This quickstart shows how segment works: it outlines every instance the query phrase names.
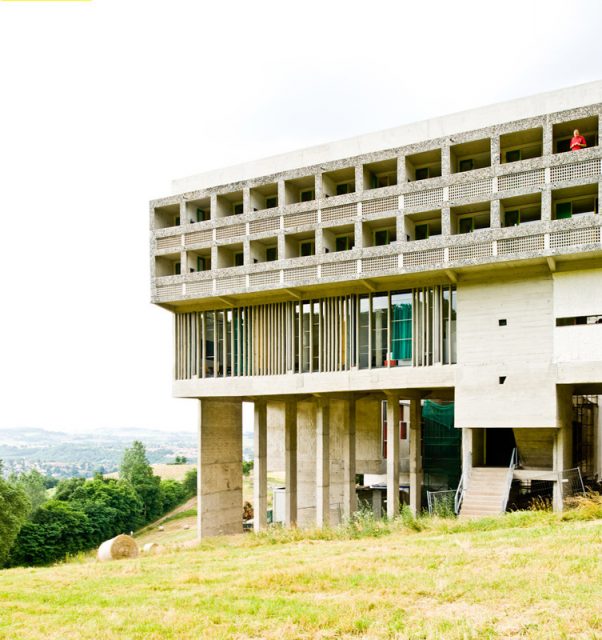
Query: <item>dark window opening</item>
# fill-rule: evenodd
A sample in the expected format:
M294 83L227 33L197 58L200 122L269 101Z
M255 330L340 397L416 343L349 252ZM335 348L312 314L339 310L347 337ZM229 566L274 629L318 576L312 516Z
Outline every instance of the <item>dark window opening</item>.
M505 319L499 319L499 326L507 326L507 320Z

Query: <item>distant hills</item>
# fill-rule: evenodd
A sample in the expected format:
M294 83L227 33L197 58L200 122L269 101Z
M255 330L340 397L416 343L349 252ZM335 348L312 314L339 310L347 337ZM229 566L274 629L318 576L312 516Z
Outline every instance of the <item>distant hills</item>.
M197 441L196 433L177 431L172 432L149 429L104 429L89 433L72 433L53 431L32 427L16 429L0 429L0 459L4 461L4 473L27 471L32 468L36 468L44 474L60 478L81 476L90 477L96 472L109 473L117 470L124 450L135 440L140 440L145 444L150 463L165 463L172 462L176 456L185 456L190 463L195 462Z

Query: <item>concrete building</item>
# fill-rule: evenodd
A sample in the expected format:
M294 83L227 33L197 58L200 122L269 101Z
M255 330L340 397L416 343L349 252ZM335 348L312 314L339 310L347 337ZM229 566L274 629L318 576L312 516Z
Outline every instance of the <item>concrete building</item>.
M174 313L174 396L200 399L200 528L203 535L241 531L242 401L255 402L255 527L265 527L267 466L286 470L286 524L332 524L357 509L356 475L385 480L386 513L396 514L401 498L419 510L425 488L456 488L461 474L466 513L502 510L512 481L550 477L560 505L562 470L579 466L588 477L600 476L602 458L596 399L602 392L602 246L600 217L602 81L421 122L174 181L173 195L150 202L152 301ZM436 437L425 433L426 411L451 413L454 427L438 450ZM586 137L587 148L570 152L568 144L576 127ZM447 469L437 468L438 455L449 457ZM577 407L589 421L574 418ZM458 451L448 453L455 436Z

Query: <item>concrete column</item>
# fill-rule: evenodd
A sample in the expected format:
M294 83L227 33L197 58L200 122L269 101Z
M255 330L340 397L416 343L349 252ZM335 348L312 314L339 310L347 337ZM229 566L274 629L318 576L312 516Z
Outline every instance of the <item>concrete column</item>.
M355 400L353 398L345 402L346 418L344 428L344 441L343 445L344 459L344 500L343 513L346 518L350 518L357 510L357 496L355 488L356 462L356 415Z
M317 399L316 424L316 525L321 528L329 525L330 521L330 413L329 400L322 398Z
M441 171L442 177L449 177L451 174L451 150L449 142L443 142L441 150Z
M453 228L451 216L451 210L449 206L443 206L441 212L441 234L444 236L448 236L452 235L456 231Z
M501 228L501 223L500 200L495 199L491 201L490 218L490 228Z
M198 493L197 531L199 538L225 534L242 533L242 400L221 399L203 399L200 403L199 437Z
M553 124L549 120L547 116L544 121L543 130L543 157L553 154Z
M254 527L255 531L259 531L267 527L267 408L265 400L259 400L254 403L254 495Z
M554 511L563 511L563 505L564 492L563 481L563 471L570 467L572 456L572 388L564 386L557 386L557 423L558 427L554 441L553 456L553 468L556 481L553 488L553 507Z
M466 481L470 475L472 467L473 445L473 430L470 428L464 428L462 431L462 471L465 475L465 487L466 485Z
M410 509L414 515L418 515L421 510L421 501L423 473L421 448L422 428L421 404L420 400L411 400L410 405L410 430L409 434L410 438Z
M285 403L285 422L284 426L285 444L285 480L286 484L285 507L285 526L290 527L296 526L297 522L297 403L293 400L287 400Z
M363 166L364 165L360 164L355 166L355 190L358 194L363 191L367 188L371 188L369 184L364 184L364 177Z
M252 211L252 208L250 194L250 188L248 187L244 187L243 190L243 213L248 213Z
M407 181L407 173L406 160L405 156L398 157L397 172L397 179L398 185L404 185Z
M552 219L552 194L551 190L548 185L542 190L541 197L541 221L548 221Z
M399 424L401 417L400 404L400 397L396 394L387 394L387 459L386 463L387 471L387 517L391 519L395 518L399 513L400 502L399 497Z
M495 166L500 164L501 160L500 137L499 135L495 135L491 137L491 166Z

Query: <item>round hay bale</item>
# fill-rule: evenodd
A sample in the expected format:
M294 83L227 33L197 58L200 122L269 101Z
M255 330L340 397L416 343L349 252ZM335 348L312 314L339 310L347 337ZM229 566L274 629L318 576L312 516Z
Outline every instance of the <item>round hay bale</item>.
M190 525L184 525L183 528L184 530L188 530L190 529Z
M144 554L154 554L159 553L162 549L161 545L158 545L160 544L153 542L149 542L151 543L147 543L143 546L142 550Z
M163 530L164 532L164 526L160 526L159 525L158 530L162 532Z
M138 545L132 537L127 535L119 535L114 538L106 541L101 544L97 553L97 559L101 561L116 560L126 558L134 558L138 556L139 552Z

